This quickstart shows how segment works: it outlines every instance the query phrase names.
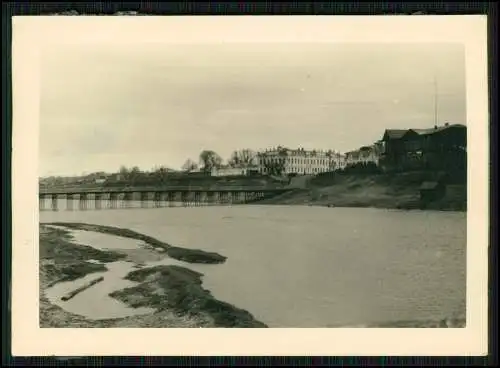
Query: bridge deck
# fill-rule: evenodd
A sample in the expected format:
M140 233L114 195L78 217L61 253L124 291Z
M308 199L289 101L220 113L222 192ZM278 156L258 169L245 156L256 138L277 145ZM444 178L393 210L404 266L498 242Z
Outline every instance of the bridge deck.
M181 187L171 187L129 188L73 188L55 189L39 188L39 195L67 195L90 194L121 193L128 193L173 192L252 192L281 193L291 190L291 188L261 187L223 187L213 188L189 186L185 186Z

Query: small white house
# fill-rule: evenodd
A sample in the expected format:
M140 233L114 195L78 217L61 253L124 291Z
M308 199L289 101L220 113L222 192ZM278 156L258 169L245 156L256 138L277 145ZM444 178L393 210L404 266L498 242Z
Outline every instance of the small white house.
M236 176L247 175L248 170L247 168L233 167L222 167L220 168L214 168L211 173L212 176Z

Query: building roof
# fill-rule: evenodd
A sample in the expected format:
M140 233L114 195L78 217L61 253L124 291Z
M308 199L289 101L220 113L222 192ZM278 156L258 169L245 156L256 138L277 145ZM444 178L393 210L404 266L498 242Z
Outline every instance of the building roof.
M407 133L408 129L386 129L383 136L382 140L393 139L399 139L401 138Z
M410 129L420 135L426 135L433 134L437 132L439 132L452 128L467 128L463 125L459 124L449 124L451 125L446 125L434 127L435 128L425 129Z
M435 134L435 133L444 131L451 128L466 128L466 126L461 124L448 124L440 126L424 129L414 129L416 128L408 129L386 129L383 136L382 140L387 140L400 139L408 135L412 134L416 134L421 136Z

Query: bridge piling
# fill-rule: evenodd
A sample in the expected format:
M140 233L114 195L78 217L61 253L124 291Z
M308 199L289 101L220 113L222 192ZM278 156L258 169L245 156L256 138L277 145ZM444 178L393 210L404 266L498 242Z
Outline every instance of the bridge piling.
M51 209L54 211L58 211L58 196L57 194L53 194L51 197Z
M191 200L189 193L186 193L184 196L183 204L185 207L189 207L190 206Z
M87 195L85 194L80 194L79 197L79 210L84 210L88 209L86 208L87 202L86 204L87 199Z
M147 200L148 196L146 195L149 193L145 192L141 192L140 195L140 207L143 208L147 208Z
M124 192L122 196L121 207L124 208L130 208L132 200L132 198L131 193L127 192Z
M226 189L203 189L197 188L172 188L158 189L152 188L148 190L141 189L117 191L111 190L87 191L83 190L59 191L47 191L39 193L39 209L42 211L47 209L58 210L59 196L66 200L65 206L67 210L72 210L77 208L81 210L108 208L113 209L119 206L127 208L138 202L141 208L153 207L157 208L166 206L171 207L179 205L186 207L191 206L231 205L249 203L266 198L283 192L288 189L277 189L234 188L230 187Z
M207 205L210 206L214 205L215 203L215 196L213 192L207 192Z
M154 204L155 208L160 208L161 206L161 193L159 192L155 192L154 195Z
M66 210L71 211L73 210L73 203L74 197L73 199L73 194L69 193L67 194L66 195Z
M110 208L112 209L116 209L117 207L118 197L117 193L113 192L110 193L110 199L109 197L110 203Z
M100 193L95 193L94 196L94 208L97 210L101 210L102 201L102 197Z
M166 207L168 202L168 193L165 192L161 192L159 193L160 197L159 201L160 203L160 207Z
M168 192L167 195L167 206L169 207L173 207L175 203L176 194L173 192Z
M200 192L200 205L203 206L207 206L208 204L208 193L206 192Z

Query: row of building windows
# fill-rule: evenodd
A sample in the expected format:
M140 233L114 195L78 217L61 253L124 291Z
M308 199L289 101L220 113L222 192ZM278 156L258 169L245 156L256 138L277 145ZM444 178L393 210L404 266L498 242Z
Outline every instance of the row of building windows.
M284 173L289 174L289 173L302 174L311 174L325 172L329 171L330 169L326 167L319 167L321 168L315 167L308 167L304 168L296 167L289 167L284 169ZM261 168L261 172L265 174L269 171L265 168Z
M285 159L285 162L292 164L296 164L315 165L328 165L331 163L329 162L334 162L334 160L326 159L311 159L295 158L291 158L289 159ZM260 159L259 164L263 164L267 162L277 162L282 159L276 158L263 158L265 159Z

